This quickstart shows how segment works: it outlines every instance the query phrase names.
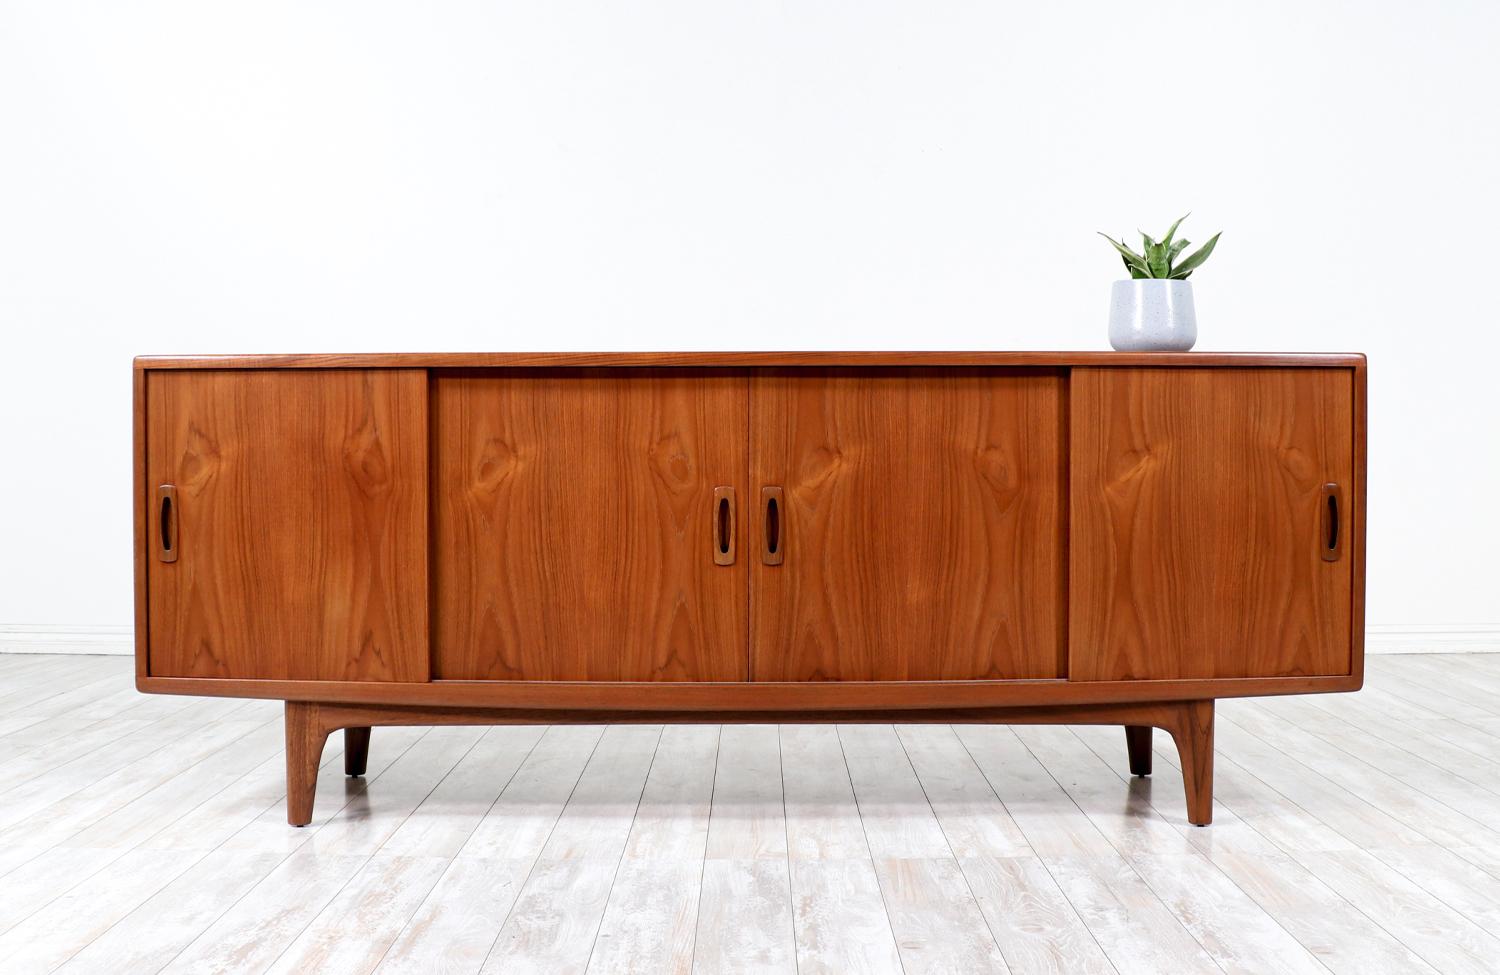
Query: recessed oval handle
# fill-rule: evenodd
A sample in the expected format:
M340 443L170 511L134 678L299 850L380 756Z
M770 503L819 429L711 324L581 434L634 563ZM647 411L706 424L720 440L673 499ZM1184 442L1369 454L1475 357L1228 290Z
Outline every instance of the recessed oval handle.
M718 565L732 565L735 560L735 519L734 488L725 486L715 488L713 499L712 521L713 551L714 562Z
M158 558L162 562L168 563L177 561L179 540L177 496L173 485L160 485L157 491Z
M762 488L762 499L765 536L762 560L764 565L780 565L784 562L785 539L785 517L782 488L778 486Z
M1324 561L1331 562L1337 561L1342 555L1345 532L1342 522L1344 505L1341 487L1336 483L1329 482L1323 485L1320 492L1319 517L1319 548L1321 557Z

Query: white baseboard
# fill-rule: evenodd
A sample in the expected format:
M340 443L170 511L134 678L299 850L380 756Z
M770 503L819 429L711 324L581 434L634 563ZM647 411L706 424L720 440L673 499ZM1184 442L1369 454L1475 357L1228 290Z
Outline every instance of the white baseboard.
M1500 624L1372 624L1367 627L1366 649L1369 654L1422 653L1485 653L1500 652ZM129 655L134 651L133 628L129 626L91 626L36 624L0 624L0 653L103 654Z
M1366 629L1366 650L1368 654L1397 653L1500 653L1500 624L1369 624Z
M99 654L128 655L134 652L133 626L93 626L38 624L0 624L0 653L75 654Z

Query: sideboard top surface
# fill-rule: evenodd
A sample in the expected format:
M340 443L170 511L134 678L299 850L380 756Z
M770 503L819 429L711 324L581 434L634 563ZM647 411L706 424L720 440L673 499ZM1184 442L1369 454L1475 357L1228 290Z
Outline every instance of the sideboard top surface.
M141 356L135 359L135 369L390 368L572 368L595 367L762 368L803 367L1078 367L1101 366L1223 367L1323 367L1364 368L1367 358L1359 353L1258 353L1236 352L1131 353L1096 351L1053 352L1043 351L815 351L793 352L747 351L643 352L496 352L210 355Z

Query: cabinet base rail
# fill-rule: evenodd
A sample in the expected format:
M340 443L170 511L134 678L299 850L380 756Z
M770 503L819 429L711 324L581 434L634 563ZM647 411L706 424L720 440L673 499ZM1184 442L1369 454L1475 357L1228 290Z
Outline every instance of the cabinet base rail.
M1189 822L1202 827L1211 823L1214 750L1214 700L967 709L765 712L644 711L462 708L435 706L391 706L299 701L285 702L288 823L296 827L311 823L319 765L328 736L337 729L345 732L345 771L350 776L364 775L372 727L411 725L591 724L646 723L962 723L1120 725L1125 727L1129 767L1133 775L1150 775L1152 729L1160 728L1172 736L1179 753Z

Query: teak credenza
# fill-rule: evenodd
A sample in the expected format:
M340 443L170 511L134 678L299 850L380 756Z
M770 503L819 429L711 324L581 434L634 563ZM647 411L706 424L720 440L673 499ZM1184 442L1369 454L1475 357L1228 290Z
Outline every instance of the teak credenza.
M371 726L444 723L905 721L1122 724L1132 773L1150 773L1152 728L1169 731L1180 753L1190 821L1210 822L1215 698L1353 690L1362 686L1366 366L1362 355L1034 353L532 353L153 357L134 361L137 686L143 691L284 699L289 822L308 823L322 748L330 731L344 729L346 772L363 774Z

